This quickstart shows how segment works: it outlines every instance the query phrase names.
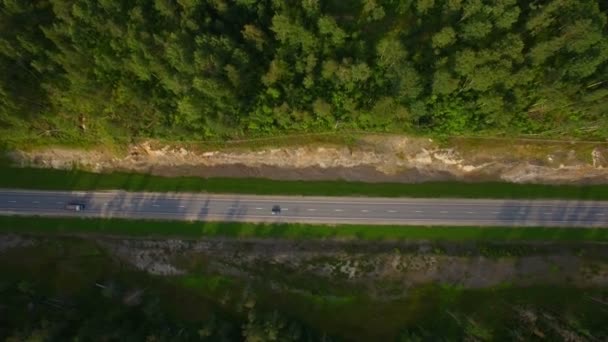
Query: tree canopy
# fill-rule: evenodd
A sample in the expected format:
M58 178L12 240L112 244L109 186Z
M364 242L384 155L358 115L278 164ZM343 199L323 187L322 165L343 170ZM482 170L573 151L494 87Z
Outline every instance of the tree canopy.
M553 132L571 136L608 137L608 5L602 0L355 0L338 1L162 0L149 1L83 0L0 0L0 63L5 71L0 77L0 134L6 139L48 138L70 141L84 140L97 142L108 137L163 137L197 139L268 134L290 131L325 131L340 128L461 134L487 132L512 134Z

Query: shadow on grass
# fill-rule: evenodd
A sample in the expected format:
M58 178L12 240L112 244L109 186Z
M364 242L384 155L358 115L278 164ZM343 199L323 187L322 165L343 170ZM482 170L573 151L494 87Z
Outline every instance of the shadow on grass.
M17 168L0 166L0 187L13 188L56 190L112 190L151 191L164 192L177 191L279 195L355 196L465 198L530 199L568 199L591 200L608 200L608 185L579 186L571 185L556 185L489 183L432 182L415 184L395 183L371 183L336 181L281 181L257 178L243 179L233 178L163 177L151 175L152 169L147 173L127 173L119 172L103 174L81 171L74 171L28 168Z
M106 219L90 218L63 218L0 216L0 232L29 233L52 233L71 234L92 233L131 236L183 237L188 238L211 237L275 238L296 239L328 239L332 238L370 240L424 240L447 241L519 241L608 242L608 229L564 228L543 228L539 227L525 228L495 227L434 227L412 226L368 226L342 225L334 226L295 224L261 224L230 222L202 222L147 220L132 220L117 218Z

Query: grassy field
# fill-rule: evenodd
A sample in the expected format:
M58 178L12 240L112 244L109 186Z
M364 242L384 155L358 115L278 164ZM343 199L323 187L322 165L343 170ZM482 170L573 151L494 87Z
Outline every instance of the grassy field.
M133 191L149 191L166 192L171 191L273 195L307 195L352 196L417 197L468 198L573 199L608 200L608 185L579 186L567 185L556 186L533 184L433 182L416 184L372 183L337 181L280 181L264 179L205 178L191 177L181 177L171 178L135 173L118 173L100 174L82 171L69 171L29 168L15 168L4 166L0 168L0 188L13 188L55 190L90 190L121 189Z
M395 239L416 239L457 241L472 240L552 241L608 241L608 229L550 228L451 227L343 225L333 226L297 224L265 224L243 223L166 221L113 219L25 217L11 216L1 216L0 221L0 232L22 232L60 234L88 233L133 236L169 236L193 238L202 237L246 237L269 238L306 239L347 238L370 240Z

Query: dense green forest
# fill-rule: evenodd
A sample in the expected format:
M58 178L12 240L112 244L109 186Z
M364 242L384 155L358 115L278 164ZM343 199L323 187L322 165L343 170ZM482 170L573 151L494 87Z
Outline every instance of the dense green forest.
M0 66L0 133L5 140L19 141L35 139L96 142L125 137L162 137L174 139L196 139L264 135L291 132L314 132L344 129L450 134L538 134L608 138L608 3L603 0L254 0L0 0Z

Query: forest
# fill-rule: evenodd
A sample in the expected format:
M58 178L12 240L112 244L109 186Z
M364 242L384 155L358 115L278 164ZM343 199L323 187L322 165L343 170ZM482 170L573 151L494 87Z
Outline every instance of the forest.
M450 135L539 135L606 139L608 135L608 2L601 0L156 0L0 0L0 109L0 134L4 143L17 143L34 139L67 143L102 142L140 137L170 138L174 140L219 139L304 132L326 132L345 130Z

